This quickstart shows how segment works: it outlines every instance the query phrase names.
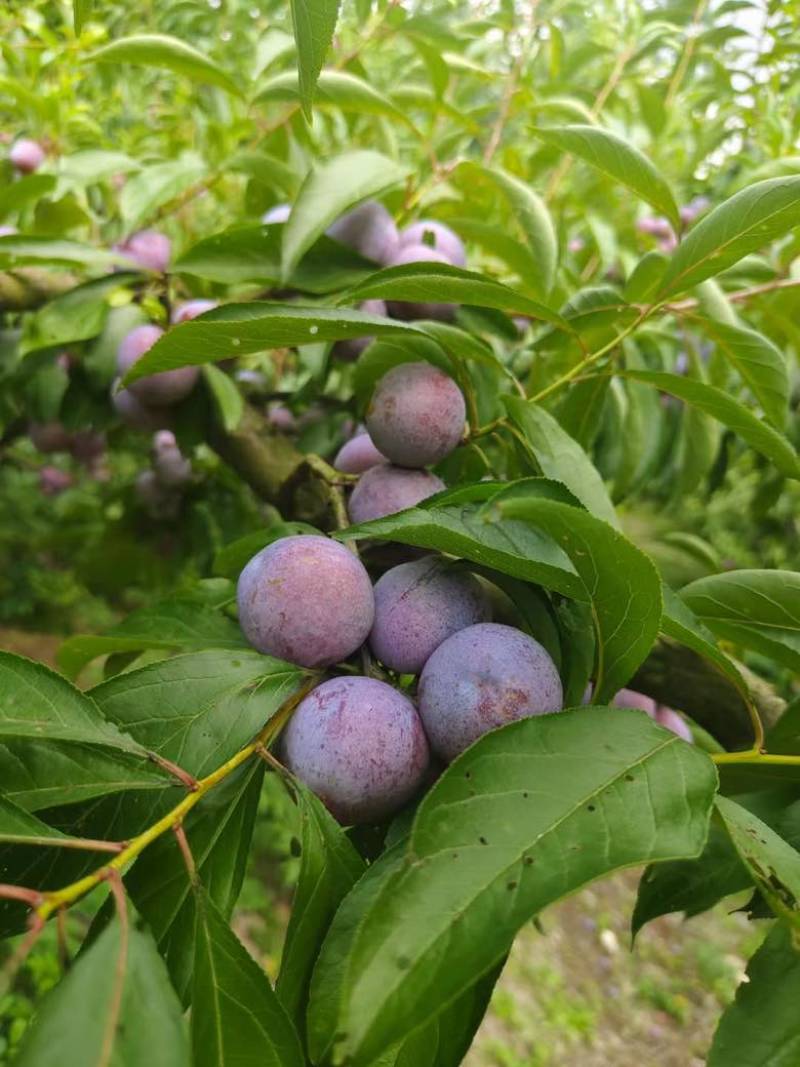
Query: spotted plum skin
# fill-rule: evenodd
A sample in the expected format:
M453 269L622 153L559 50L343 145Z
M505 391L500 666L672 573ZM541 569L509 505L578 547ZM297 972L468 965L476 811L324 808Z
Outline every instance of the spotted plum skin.
M358 359L361 354L372 342L375 338L370 335L368 336L345 339L335 343L332 350L332 355L345 362L353 362ZM385 317L388 315L387 306L383 300L373 299L359 303L359 310L373 315Z
M282 750L287 767L317 794L342 825L379 822L397 811L415 794L423 782L429 763L428 744L416 709L408 698L386 683L365 676L333 678L312 691L299 705L284 732Z
M374 597L369 576L360 561L343 545L322 536L296 535L273 542L251 559L240 574L237 592L240 625L248 641L259 651L305 667L324 667L345 659L358 649L367 638L374 619Z
M209 311L218 307L218 303L212 300L199 298L182 303L174 308L171 318L172 323L177 325L195 318Z
M563 702L562 685L555 665L545 649L530 636L512 627L494 623L481 623L461 630L445 640L431 655L420 676L418 696L420 714L431 748L446 761L451 761L486 732L521 718L561 710Z
M9 153L9 160L16 169L24 174L30 174L39 169L45 159L45 154L43 149L37 141L27 138L19 138L12 146Z
M487 595L475 577L466 571L455 569L452 563L440 558L430 556L419 560L401 564L388 570L374 586L375 618L369 641L372 652L385 666L400 673L418 674L436 649L453 634L472 625L490 621L490 607Z
M365 257L385 266L399 249L399 236L397 228L388 210L380 202L369 200L359 205L336 220L329 228L327 232L330 237L358 252Z
M171 241L166 235L154 230L142 230L133 234L121 243L115 246L115 250L138 265L146 269L162 273L168 269L171 257Z
M455 382L442 371L428 363L402 363L385 374L375 387L366 416L367 428L377 448L395 464L405 467L418 468L439 462L457 447L463 435L466 413L464 397Z
M197 381L199 373L198 368L190 366L146 376L131 384L128 388L144 405L156 407L172 405L183 399L190 393ZM117 368L121 378L150 349L164 333L160 328L150 323L135 328L122 339L117 354Z
M404 320L430 319L442 321L452 321L457 306L449 303L433 302L403 301L389 301L387 305L390 313L393 317ZM448 259L438 251L425 244L403 244L387 264L389 267L428 262L452 265Z
M333 461L334 468L345 473L354 474L362 474L367 470L379 464L384 464L388 462L386 458L375 446L368 433L364 432L355 436L343 444Z
M414 506L421 501L444 489L445 485L437 476L427 471L411 470L384 463L372 467L361 475L350 497L348 511L352 523L359 523L384 517Z
M419 220L405 228L400 234L401 246L426 246L431 248L442 256L454 266L462 267L466 266L466 253L462 241L454 231L444 224L434 220Z

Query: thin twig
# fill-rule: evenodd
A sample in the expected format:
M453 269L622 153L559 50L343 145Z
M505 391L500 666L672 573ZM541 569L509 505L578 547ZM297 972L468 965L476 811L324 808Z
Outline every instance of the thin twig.
M500 144L502 137L510 112L512 102L523 70L530 57L531 52L535 39L536 15L538 0L530 0L528 23L524 39L517 57L511 69L501 101L497 117L484 153L483 160L484 164L488 166L491 162Z

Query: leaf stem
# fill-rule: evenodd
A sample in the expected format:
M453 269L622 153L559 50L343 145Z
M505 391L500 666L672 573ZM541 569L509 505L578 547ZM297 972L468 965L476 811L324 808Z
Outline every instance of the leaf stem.
M800 766L800 755L764 753L756 749L752 749L742 752L712 753L710 757L715 764L756 764L779 765L791 765Z

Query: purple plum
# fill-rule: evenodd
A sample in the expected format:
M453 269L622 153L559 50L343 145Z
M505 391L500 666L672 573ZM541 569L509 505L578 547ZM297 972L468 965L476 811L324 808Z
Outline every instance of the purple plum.
M454 266L462 267L466 266L466 253L462 241L452 229L440 222L426 219L411 224L400 233L400 239L401 247L408 246L428 246L443 256Z
M424 781L429 763L429 749L418 713L407 697L386 683L362 676L332 678L313 690L297 707L282 737L282 751L287 767L318 795L335 817L344 825L378 822L394 813L413 797Z
M561 710L563 698L562 685L555 665L545 649L530 636L512 627L495 623L481 623L460 630L444 641L431 655L420 676L418 694L420 715L432 749L446 761L452 760L487 731L521 718Z
M254 556L241 572L237 591L240 625L249 642L261 652L307 667L325 667L347 658L363 644L371 628L374 616L374 599L370 579L360 560L341 544L323 536L295 535L273 542Z
M368 433L363 432L350 439L340 449L333 461L334 468L345 473L354 474L361 474L376 465L389 462L375 446Z
M395 300L387 303L390 314L396 318L404 320L428 319L450 321L454 317L456 305L448 303L408 301ZM449 260L439 252L424 244L409 245L402 246L386 265L391 267L427 262L451 265Z
M181 504L181 496L160 483L155 472L151 470L147 470L140 473L136 478L135 487L136 494L144 509L151 518L159 520L175 519L179 513Z
M141 402L134 393L127 389L115 391L120 379L115 379L112 389L112 404L123 422L132 429L144 431L155 431L165 427L168 421L168 414L164 408L151 408Z
M166 487L176 489L184 486L191 481L192 469L190 460L182 455L174 434L169 430L160 430L154 436L151 451L154 472L160 484Z
M45 495L50 496L58 495L73 484L73 478L69 473L51 465L46 465L41 468L39 472L39 483L41 492Z
M332 348L332 355L345 362L352 362L358 359L361 354L375 338L371 336L353 338L337 341ZM362 302L359 306L359 310L371 314L384 317L388 316L387 305L383 300L375 299Z
M88 466L94 464L104 453L106 449L106 433L89 429L84 429L73 433L70 450L76 460Z
M57 420L44 423L31 422L28 427L28 435L35 448L42 453L69 451L72 443L72 434Z
M146 405L155 407L171 405L185 398L195 386L200 371L194 366L188 366L147 376L138 380L129 386L131 392ZM120 376L124 376L130 369L156 342L163 334L163 330L151 323L137 327L125 336L120 344L117 354L117 368Z
M16 169L24 174L30 174L39 169L45 159L45 152L37 141L27 138L19 138L12 146L9 153L9 160Z
M374 586L375 618L369 640L372 652L384 665L397 672L415 674L420 672L434 651L451 635L469 626L489 621L491 614L488 596L479 581L469 572L459 569L443 558L429 556L416 561L401 564L387 571Z
M630 708L644 711L651 719L655 719L656 715L656 703L652 698L633 690L624 688L619 690L610 703L612 706L620 708Z
M114 246L114 250L126 257L142 268L162 273L168 269L171 257L171 242L165 234L154 230L143 230L133 234L122 242Z
M425 362L399 364L384 375L375 387L366 415L367 428L377 448L395 464L406 467L419 468L439 462L457 447L463 436L466 412L463 394L454 381L441 370Z
M426 471L406 469L383 463L372 467L362 474L352 492L348 506L349 517L353 523L359 523L383 517L414 506L423 500L443 490L446 485L435 475Z
M277 429L283 432L294 432L297 428L297 420L293 412L285 405L278 403L270 405L267 414L267 421Z
M383 265L390 261L399 247L399 235L395 223L387 209L380 202L369 200L362 203L336 220L328 229L328 236L358 252L366 258Z
M189 321L219 306L217 301L197 298L177 305L173 310L171 318L172 323L176 325Z
M268 211L263 214L261 221L265 224L283 223L287 221L291 212L291 205L287 203L282 203L272 207Z
M691 731L684 719L674 710L665 706L659 706L655 713L655 720L661 725L689 743L693 743L693 739Z

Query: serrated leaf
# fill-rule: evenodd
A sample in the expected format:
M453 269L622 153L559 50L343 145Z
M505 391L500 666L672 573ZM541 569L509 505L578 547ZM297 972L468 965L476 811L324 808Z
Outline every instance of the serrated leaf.
M750 570L745 569L707 576L682 588L680 596L703 622L722 639L756 650L796 671L800 671L800 573L784 570Z
M161 34L141 34L118 39L92 53L87 57L90 62L109 63L113 64L128 63L166 69L185 76L194 81L214 85L236 95L241 95L240 89L229 74L197 49L178 38Z
M747 980L739 985L734 1003L725 1012L715 1034L707 1067L787 1067L797 1062L800 1055L800 1015L796 1009L800 991L800 953L797 949L795 935L787 923L779 922L774 925L763 944L751 959L747 969Z
M733 195L701 219L686 236L673 256L658 291L658 299L664 299L690 288L705 279L719 274L749 253L757 251L800 224L800 176L769 179L753 184Z
M378 196L403 182L410 170L376 151L363 149L348 152L321 163L310 170L301 187L283 231L282 262L282 276L285 281L290 277L304 253L337 217L368 197Z
M297 50L300 93L303 111L307 119L311 119L316 84L335 30L341 0L291 0L290 4L294 34Z
M584 450L560 425L556 419L536 403L516 397L505 397L504 402L509 415L525 436L544 476L562 482L588 510L615 527L619 525L616 513L601 476Z
M337 1030L342 1051L356 1067L364 1067L397 1039L420 1028L502 958L520 926L546 906L602 874L649 859L667 859L698 854L705 839L717 775L707 755L667 734L639 713L606 708L584 708L522 720L485 735L450 766L419 806L403 866L385 885L359 925Z
M235 431L239 425L244 411L244 400L238 388L229 375L225 373L213 364L207 364L202 369L205 380L213 399L219 420L228 433Z
M800 459L789 441L770 425L760 419L742 404L717 387L697 380L662 372L630 370L623 372L625 377L652 385L695 406L736 432L748 444L770 460L780 472L794 479L800 479Z
M680 229L680 215L672 192L667 182L648 158L639 150L616 134L596 126L575 124L561 127L536 127L532 129L534 135L548 144L563 151L576 155L627 187L668 218L676 229Z
M296 1031L273 991L266 975L243 946L222 915L202 888L198 886L195 937L196 942L191 1023L194 1067L303 1067L305 1061Z
M737 370L756 398L770 422L781 431L785 426L788 412L789 392L789 377L786 359L774 343L759 332L711 319L698 320L704 332L715 341L720 350Z
M202 178L206 171L206 164L196 156L146 166L127 181L120 195L120 214L127 230L135 230L152 215L155 210L176 197Z
M361 78L345 71L329 70L321 72L316 85L315 102L317 107L328 105L347 111L379 115L388 115L412 127L413 123L407 113L398 108L390 99ZM300 89L297 75L293 72L283 72L272 77L262 84L255 98L256 102L272 100L296 101L300 99Z
M181 1008L150 934L139 925L131 912L123 920L116 916L95 943L79 957L67 975L41 1003L16 1058L17 1067L102 1067L111 1063L125 1067L189 1067L190 1059Z

